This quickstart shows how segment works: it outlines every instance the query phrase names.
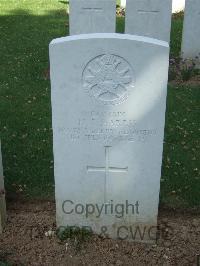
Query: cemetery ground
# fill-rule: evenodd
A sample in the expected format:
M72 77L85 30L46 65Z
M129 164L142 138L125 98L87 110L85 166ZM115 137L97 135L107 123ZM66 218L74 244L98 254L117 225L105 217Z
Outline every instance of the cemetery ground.
M0 265L7 262L13 265L72 265L86 264L97 265L103 264L124 265L194 265L200 245L200 230L199 205L200 201L199 142L199 118L200 80L199 73L191 65L179 64L179 56L183 18L182 14L174 15L172 23L171 49L164 149L161 184L159 223L167 229L167 225L174 230L167 239L160 239L156 245L152 247L140 244L133 244L122 241L115 241L93 236L85 242L79 250L75 249L73 239L62 242L55 236L49 237L45 236L45 232L55 229L53 165L51 117L48 45L51 40L61 36L65 36L68 31L68 24L65 1L13 1L2 0L0 4L0 27L1 33L0 48L0 78L1 82L0 93L1 99L0 112L1 116L0 121L3 159L8 205L8 221L5 231L0 237ZM120 16L117 20L117 32L123 32L124 26L124 18ZM70 246L65 246L68 241Z

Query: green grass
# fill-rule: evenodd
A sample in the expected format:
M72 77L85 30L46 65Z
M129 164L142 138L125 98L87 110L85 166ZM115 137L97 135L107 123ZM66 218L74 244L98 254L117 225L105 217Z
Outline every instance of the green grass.
M0 122L3 158L6 181L6 187L9 194L16 193L26 195L33 198L38 197L48 198L53 196L54 187L53 176L52 134L51 123L50 84L48 78L48 44L53 38L68 35L68 22L65 1L47 0L19 0L0 1L0 28L1 32L0 45L0 56L1 60L0 67L0 97L1 101L0 110ZM198 137L199 133L198 122L198 110L200 95L199 87L177 86L168 88L167 114L161 188L161 202L174 206L199 206L200 193L199 163L199 146ZM182 17L173 20L172 29L171 56L178 56L180 51L182 24ZM124 18L117 18L117 32L124 32Z
M199 137L200 132L199 123L200 90L199 87L191 87L187 86L183 87L173 87L169 86L168 93L165 136L164 155L162 171L161 194L161 202L173 206L180 206L185 207L190 206L196 206L200 205L200 181L199 164L200 166L199 155L200 146Z
M170 45L171 49L170 54L171 57L179 57L180 55L181 45L182 37L183 19L183 14L180 13L180 15L175 15L172 21L171 36L171 41Z
M48 47L49 43L53 38L67 34L66 23L66 5L57 1L48 1L48 5L42 3L47 3L47 1L29 1L21 1L20 5L18 1L7 1L1 2L1 15L0 19L1 33L0 48L1 58L0 73L1 81L0 94L1 98L0 113L1 133L5 174L7 191L9 192L22 190L32 196L48 196L53 194L52 141L51 118L50 93L50 84L46 77L48 72Z

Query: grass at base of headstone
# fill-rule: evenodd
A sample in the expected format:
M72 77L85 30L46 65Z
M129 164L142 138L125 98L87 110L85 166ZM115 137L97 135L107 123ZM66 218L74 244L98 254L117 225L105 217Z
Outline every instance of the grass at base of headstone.
M76 251L80 251L84 243L89 240L92 236L93 235L91 231L85 228L75 227L77 226L67 226L65 227L61 227L57 229L56 234L58 238L62 241L68 241L68 244L71 244Z
M1 47L0 54L1 59L0 68L0 95L1 99L0 112L0 122L5 181L8 194L21 195L33 198L45 198L54 197L53 159L52 146L51 111L48 54L48 44L54 38L67 35L68 29L68 19L66 13L66 5L63 1L45 0L33 1L29 0L19 1L11 0L9 1L1 1L0 6ZM165 203L170 205L199 206L200 191L198 161L199 145L197 138L199 131L197 112L199 95L199 88L184 86L186 87L170 87L168 91L168 102L163 165L161 184L161 203ZM172 28L171 55L178 56L180 51L182 24L182 16L173 19ZM117 20L117 32L124 32L124 18L120 16Z
M171 36L170 41L171 39L170 46L170 57L178 57L180 56L181 46L182 38L183 20L184 16L183 12L181 12L179 13L173 14L172 19Z

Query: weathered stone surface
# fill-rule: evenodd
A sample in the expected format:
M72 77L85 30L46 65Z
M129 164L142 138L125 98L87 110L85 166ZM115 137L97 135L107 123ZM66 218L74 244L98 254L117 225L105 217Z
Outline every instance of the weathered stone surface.
M163 1L157 0L127 0L126 9L126 20L125 33L131 34L150 37L169 42L170 38L171 23L172 5L172 0L167 0Z
M172 13L176 13L184 10L185 6L185 0L172 0ZM126 7L126 0L121 0L121 5L122 7Z
M143 37L118 34L88 34L52 40L50 46L53 127L54 145L55 178L57 211L57 226L90 226L95 233L105 233L114 238L144 241L151 241L155 234L155 228L157 221L164 129L169 48L168 43ZM144 238L133 234L139 225L141 231L145 230Z
M188 58L192 58L199 57L200 59L200 26L199 28L200 20L200 1L198 0L187 0L186 3L184 21L183 31L182 48L182 56L184 59Z
M116 17L116 0L70 0L70 35L73 35L87 33L115 33Z

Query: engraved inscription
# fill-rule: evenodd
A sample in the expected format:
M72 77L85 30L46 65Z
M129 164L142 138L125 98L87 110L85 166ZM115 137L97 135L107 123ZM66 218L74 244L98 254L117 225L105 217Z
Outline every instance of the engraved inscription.
M136 120L132 119L127 119L126 112L108 112L90 111L86 112L82 111L83 116L77 119L72 127L58 127L58 132L63 135L68 139L72 141L83 141L104 143L105 145L109 145L113 143L113 141L138 142L145 143L149 141L153 137L157 136L157 130L154 128L144 128L138 125Z
M150 13L155 14L159 13L161 11L155 10L138 10L138 13L142 14L146 14Z
M98 12L102 12L103 10L103 8L97 8L99 7L94 8L90 7L83 7L82 10L86 11L90 11L94 12L92 11Z
M119 56L111 54L105 54L96 57L87 63L87 64L83 71L82 79L83 85L86 90L91 96L95 98L100 102L107 104L118 104L124 101L128 96L131 90L134 86L134 80L132 67L130 65L125 59Z

